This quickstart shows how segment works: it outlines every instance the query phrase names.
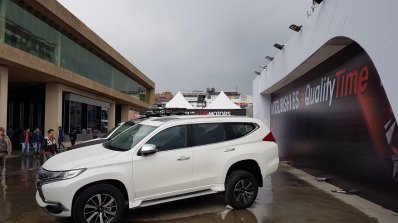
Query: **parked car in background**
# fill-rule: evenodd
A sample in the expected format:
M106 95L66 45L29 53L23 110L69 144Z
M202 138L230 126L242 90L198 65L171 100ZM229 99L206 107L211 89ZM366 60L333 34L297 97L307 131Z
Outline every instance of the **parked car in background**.
M131 120L117 124L115 127L110 130L104 135L98 138L89 140L75 145L68 148L67 150L71 150L88 146L97 144L101 144L115 137L128 128L144 120L145 119L139 119L137 120Z

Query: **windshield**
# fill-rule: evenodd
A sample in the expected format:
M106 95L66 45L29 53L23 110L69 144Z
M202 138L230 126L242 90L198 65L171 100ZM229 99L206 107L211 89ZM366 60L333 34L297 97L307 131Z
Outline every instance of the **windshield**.
M140 141L154 130L157 128L153 126L143 125L136 124L138 125L129 126L126 130L115 137L108 142L104 143L104 147L112 150L125 151L129 150L139 143Z
M126 122L122 124L115 127L111 130L105 135L104 134L103 138L107 138L111 139L115 137L128 128L136 124L133 122Z

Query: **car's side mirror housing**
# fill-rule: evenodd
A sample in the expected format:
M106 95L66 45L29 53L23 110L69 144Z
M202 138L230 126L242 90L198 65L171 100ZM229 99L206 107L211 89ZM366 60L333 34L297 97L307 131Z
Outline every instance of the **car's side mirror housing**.
M149 144L144 144L141 149L141 155L145 156L148 155L156 153L158 150L156 146L157 145Z

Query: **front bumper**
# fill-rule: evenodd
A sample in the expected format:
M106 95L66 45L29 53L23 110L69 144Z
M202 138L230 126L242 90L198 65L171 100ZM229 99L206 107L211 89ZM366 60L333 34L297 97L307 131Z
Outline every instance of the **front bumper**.
M43 200L40 195L39 189L36 193L36 201L38 205L44 209L48 213L55 216L66 217L70 217L72 212L59 202Z
M38 205L44 209L48 213L55 216L66 217L71 217L71 206L72 198L69 196L65 196L68 194L75 194L69 192L74 192L73 187L65 187L65 181L60 181L43 184L43 182L37 179L36 184L37 193L36 191L36 201ZM72 189L72 191L69 190Z

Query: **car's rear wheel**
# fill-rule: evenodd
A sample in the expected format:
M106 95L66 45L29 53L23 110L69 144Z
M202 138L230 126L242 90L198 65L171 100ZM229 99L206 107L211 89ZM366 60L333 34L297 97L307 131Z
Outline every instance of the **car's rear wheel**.
M232 207L236 209L243 209L248 207L252 205L256 198L258 193L258 184L256 179L253 174L249 172L241 170L237 170L229 174L227 177L225 185L226 189L225 192L225 199L228 204Z
M78 196L75 202L73 210L73 218L76 223L111 223L118 222L123 215L125 210L124 199L123 195L120 190L115 187L111 185L105 184L100 184L88 188L81 192Z

